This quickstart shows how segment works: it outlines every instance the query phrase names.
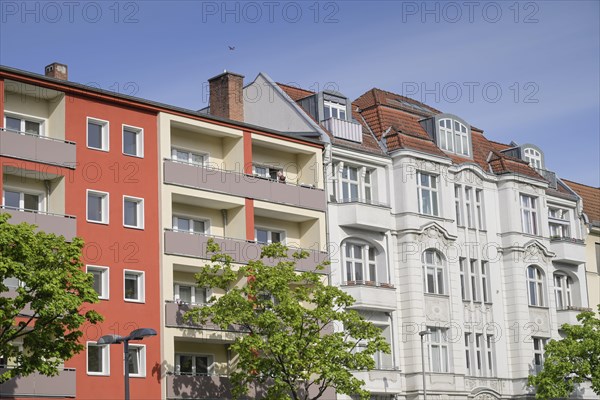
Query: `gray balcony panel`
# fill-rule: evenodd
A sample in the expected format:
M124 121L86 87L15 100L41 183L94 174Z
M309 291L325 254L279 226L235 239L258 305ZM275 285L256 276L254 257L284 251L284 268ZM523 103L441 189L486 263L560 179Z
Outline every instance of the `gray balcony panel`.
M244 197L324 211L326 207L326 198L324 190L282 183L249 175L202 167L200 166L165 160L164 165L164 181L171 184L224 193Z
M74 143L55 139L47 137L4 130L0 129L0 154L13 157L45 163L70 167L74 167L76 162L76 147Z
M208 240L212 237L205 235L165 230L165 248L164 250L166 254L179 255L206 259L211 258L207 253L207 246ZM220 247L222 252L231 256L236 263L246 264L251 260L257 259L260 255L262 245L257 243L238 239L213 237L213 239ZM327 253L308 249L309 257L298 261L296 266L298 271L313 271L317 265L322 263L328 258ZM270 259L264 259L263 262L267 265L274 265L276 260ZM328 265L320 273L328 274L331 271ZM292 258L292 254L298 249L289 249L289 257Z
M194 307L194 305L185 304L181 304L174 302L165 302L165 325L171 327L182 327L221 331L223 330L217 325L209 321L203 324L196 324L189 319L184 318L185 313ZM240 325L231 325L224 331L235 332L245 332Z
M72 240L76 235L77 231L76 220L74 217L55 214L47 214L36 212L31 212L0 207L0 213L7 213L11 215L9 222L13 224L24 222L37 225L39 231L43 231L47 233L52 233L64 236L66 240Z
M76 371L73 369L63 369L57 376L51 377L46 376L36 373L23 377L19 377L11 379L4 383L0 384L0 398L7 397L75 397L76 391ZM6 369L0 369L0 374L6 371Z

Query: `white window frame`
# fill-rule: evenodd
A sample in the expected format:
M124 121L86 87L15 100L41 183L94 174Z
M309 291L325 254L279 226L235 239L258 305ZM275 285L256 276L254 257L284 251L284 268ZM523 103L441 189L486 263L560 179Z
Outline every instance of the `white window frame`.
M521 193L519 198L520 200L522 227L523 233L534 235L539 235L539 228L537 212L537 202L538 198L527 194Z
M137 127L130 125L122 124L122 151L123 155L134 157L143 158L144 156L144 128ZM134 133L136 137L136 154L126 153L125 148L125 131L128 131Z
M274 181L278 181L279 179L278 174L280 171L283 175L283 168L270 165L262 164L253 164L252 169L253 167L253 175L262 178ZM265 170L264 173L260 172L256 172L258 168Z
M142 198L127 195L123 195L123 211L122 216L123 226L129 228L139 229L143 230L145 225L144 199ZM125 212L126 210L125 203L127 201L136 203L136 209L138 225L130 225L126 224L126 217Z
M183 286L191 287L191 304L207 304L209 297L210 299L209 288L198 288L195 283L183 282L174 282L174 288L173 293L174 297L174 301L179 303L183 303L180 298L180 287ZM197 295L199 291L204 291L205 302L197 302Z
M480 260L480 270L479 277L481 288L481 301L485 303L492 303L491 283L490 268L489 262L484 260Z
M96 341L86 341L86 371L87 375L100 376L110 376L110 349L109 345L98 345ZM100 372L89 371L89 349L91 344L94 347L101 347L103 355L102 358L102 371Z
M370 282L379 282L377 267L378 258L381 259L378 249L368 243L349 240L343 243L343 271L344 275L343 280L347 282L355 282L359 283ZM361 258L356 258L354 254L348 255L348 250L356 247L360 248ZM363 279L357 279L356 275L357 269L357 264L359 264Z
M448 118L442 118L438 120L437 128L438 130L438 144L441 149L463 156L470 157L470 150L469 129L462 123L456 119ZM446 126L449 121L450 127ZM458 125L458 131L457 128L457 123Z
M542 169L542 159L541 152L536 149L528 147L523 150L524 152L524 158L525 160L532 168L537 169Z
M345 164L342 168L340 176L341 190L341 198L342 202L355 202L361 200L360 173L360 167ZM351 170L356 170L356 180L351 179ZM356 198L352 197L352 188L356 186ZM347 188L348 195L346 198L344 195L344 189Z
M548 209L549 235L551 239L554 238L571 238L571 233L570 214L571 210L562 207L550 205L549 204ZM553 235L553 228L557 228L560 230L560 234L556 235Z
M544 284L545 276L544 272L539 266L533 265L529 265L526 270L526 277L528 298L528 302L529 306L541 307L545 307L546 302L545 295L545 282ZM535 299L532 299L532 289L535 297ZM533 271L533 277L530 276L530 271Z
M485 363L487 371L487 376L491 377L495 376L496 371L495 360L496 360L495 339L494 335L489 334L485 334L484 337L485 337L486 357Z
M475 228L475 224L474 201L474 192L473 188L469 186L465 186L464 190L464 194L466 213L466 224L468 228L473 229Z
M123 274L123 297L125 302L144 303L145 301L145 271L124 269ZM137 276L138 291L139 297L136 299L127 298L126 289L126 276L129 274L133 274Z
M539 337L532 337L533 351L534 356L533 359L533 365L534 373L538 373L542 370L545 358L544 356L545 350L548 340L547 338ZM539 356L540 363L538 364L536 361L537 356Z
M110 193L96 190L86 189L86 221L91 223L104 224L108 226L110 217ZM89 219L89 194L101 195L102 199L102 208L101 212L102 216L102 220L98 221Z
M2 206L8 207L6 204L6 191L14 192L19 194L19 205L18 210L29 211L45 212L46 208L46 196L44 192L40 191L25 189L9 186L4 186L2 194ZM24 208L25 204L25 194L38 196L38 210L30 210Z
M33 122L39 124L40 128L39 136L47 136L45 130L47 119L25 114L17 113L9 111L5 111L4 116L4 124L3 126L5 130L15 132L8 129L7 126L7 122L6 117L10 118L17 119L21 120L20 129L17 133L38 136L34 134L28 133L25 130L25 126L26 122Z
M146 345L142 344L129 344L130 358L132 355L132 349L139 349L139 358L137 359L138 365L138 373L131 373L131 367L129 373L130 377L139 378L146 378Z
M195 217L193 216L175 213L172 217L172 221L173 231L178 232L186 232L192 234L208 234L210 231L210 220L208 219ZM186 231L178 228L177 223L178 219L185 220L189 220L190 229ZM203 223L204 227L202 232L193 230L195 225L197 221Z
M450 370L450 358L451 356L447 334L448 328L432 327L427 327L427 331L432 333L427 335L429 362L429 367L431 372L442 373L448 373ZM439 365L435 365L433 356L436 352L438 355Z
M286 231L284 230L270 228L262 226L256 226L255 229L255 242L264 244L272 244L272 234L275 233L279 233L281 238L280 243L284 245L285 245L286 241ZM260 242L258 242L258 239L257 234L259 230L268 232L267 233L267 241L266 243Z
M206 375L208 376L215 375L215 359L214 354L200 353L175 353L175 375L181 375L181 356L188 356L192 357L193 362L192 369L192 373L184 373L190 376L206 376L203 374L198 374L197 370L196 361L196 357L207 357L207 371Z
M562 310L567 309L573 305L573 299L572 295L573 291L573 280L570 276L565 273L561 271L558 271L553 274L553 281L555 294L556 308L558 310Z
M373 174L374 170L366 169L365 168L365 172L363 180L364 192L364 199L365 203L372 204L374 200L373 195Z
M208 164L209 158L209 153L200 152L193 150L176 146L171 146L171 160L177 162L184 163L192 165L200 166L204 166ZM180 160L177 156L177 151L188 154L188 160ZM202 162L198 163L193 161L193 155L197 156L202 157Z
M110 296L110 271L109 267L105 266L91 265L86 265L86 272L89 273L92 271L101 272L101 290L103 292L98 294L98 298L101 300L109 300Z
M93 117L86 117L86 144L87 148L100 151L109 152L110 150L110 122L108 121ZM101 134L102 136L101 138L102 144L101 148L91 147L89 144L89 122L102 126Z
M438 196L438 175L430 174L422 171L418 171L416 175L417 179L418 205L419 213L424 215L439 216L440 212L440 204ZM423 195L425 192L429 192L429 199L428 203L431 213L426 213L424 209L423 199ZM427 175L428 179L428 185L422 184L422 177Z
M476 225L479 230L486 230L485 217L485 208L483 194L483 190L475 188L475 211Z
M454 187L455 199L455 204L456 222L458 227L465 227L464 214L462 209L463 201L463 190L461 185L456 185L456 183Z
M461 282L461 297L463 301L471 301L471 292L470 287L469 270L470 272L469 266L467 262L467 258L463 257L459 257L460 284Z
M434 249L428 249L422 252L422 269L424 285L423 289L425 294L447 295L448 291L447 288L446 265L446 261L441 253ZM429 288L428 277L432 271L433 273L433 288ZM434 262L430 264L427 261L427 253L433 253L433 258ZM442 287L440 289L440 275L442 279L441 283ZM439 257L439 263L435 262Z
M473 374L473 367L472 352L471 348L472 344L472 333L468 332L465 332L464 335L465 354L466 370L466 375L468 376L472 376Z
M328 119L333 118L341 120L347 120L348 118L347 112L347 108L346 104L339 103L329 100L324 100L324 120ZM326 109L328 108L330 109L329 113L329 117L326 116ZM341 113L343 112L344 114L343 119ZM333 114L335 109L335 115Z

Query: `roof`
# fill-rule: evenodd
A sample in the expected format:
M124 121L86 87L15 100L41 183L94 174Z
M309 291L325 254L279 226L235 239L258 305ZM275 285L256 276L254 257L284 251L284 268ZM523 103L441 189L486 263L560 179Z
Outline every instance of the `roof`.
M315 92L297 87L284 84L277 82L276 84L289 95L292 100L297 101L307 97L315 94Z
M442 112L412 99L390 92L374 88L361 95L354 103L359 107L358 113L363 117L360 121L367 125L378 139L384 141L388 151L403 149L410 149L448 158L455 164L474 163L480 166L484 170L499 175L512 173L522 175L539 180L545 179L523 160L502 153L500 152L513 146L488 140L483 134L483 130L471 126L472 151L472 158L444 151L439 148L420 122Z
M583 204L583 210L591 223L600 224L600 187L594 187L561 178L561 180L565 183L582 198Z

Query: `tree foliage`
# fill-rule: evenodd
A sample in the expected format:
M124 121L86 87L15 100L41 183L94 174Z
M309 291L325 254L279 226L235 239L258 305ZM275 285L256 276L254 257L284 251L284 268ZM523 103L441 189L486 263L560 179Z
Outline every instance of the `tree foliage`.
M70 243L65 241L64 237L35 231L34 226L24 223L16 225L8 224L9 214L0 214L0 354L6 360L14 360L14 368L7 369L0 377L0 383L16 376L23 376L36 372L50 376L58 374L58 369L66 359L81 351L85 347L78 341L83 334L77 329L86 322L95 323L103 318L93 310L82 310L83 304L98 302L97 294L93 288L93 278L82 271L80 259L83 246L83 240L76 238ZM6 283L11 279L20 281L17 289L9 289Z
M590 382L593 392L600 395L600 321L597 314L591 311L579 313L577 319L580 324L575 325L565 324L561 327L565 335L563 339L550 341L545 348L545 359L542 371L536 375L529 376L529 384L536 388L536 398L540 399L557 398L566 398L575 390L575 384ZM600 311L600 304L597 309Z
M351 371L371 369L375 367L373 356L377 351L390 352L389 345L381 334L381 330L349 308L354 302L353 298L338 288L326 285L325 276L316 272L295 272L295 260L309 256L307 252L296 252L292 261L287 258L288 248L278 243L264 246L260 258L238 268L232 266L233 259L225 254L219 254L220 248L213 242L209 242L209 251L213 252L212 263L195 276L199 287L221 288L225 295L209 299L208 305L191 310L185 315L200 324L209 319L223 329L236 324L248 332L238 337L230 348L237 354L237 370L230 375L235 397L243 396L251 386L264 388L265 398L274 400L289 399L320 399L328 388L333 388L339 393L356 395L366 400L370 395L362 388L364 382L354 377ZM266 266L261 258L274 258L279 262L274 266ZM334 332L334 324L344 328Z

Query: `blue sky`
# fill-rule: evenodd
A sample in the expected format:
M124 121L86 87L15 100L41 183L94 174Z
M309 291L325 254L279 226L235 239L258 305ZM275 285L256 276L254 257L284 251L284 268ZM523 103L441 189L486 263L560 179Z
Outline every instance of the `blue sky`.
M503 142L535 143L545 151L547 168L556 171L560 176L594 186L600 185L600 1L449 2L285 1L228 2L214 1L30 2L1 0L0 5L0 64L42 73L44 66L54 60L68 64L70 80L193 109L203 108L207 99L206 80L226 69L243 74L249 83L261 70L277 81L314 89L335 88L353 99L373 87L407 95L444 111L454 113L483 130L490 139Z

